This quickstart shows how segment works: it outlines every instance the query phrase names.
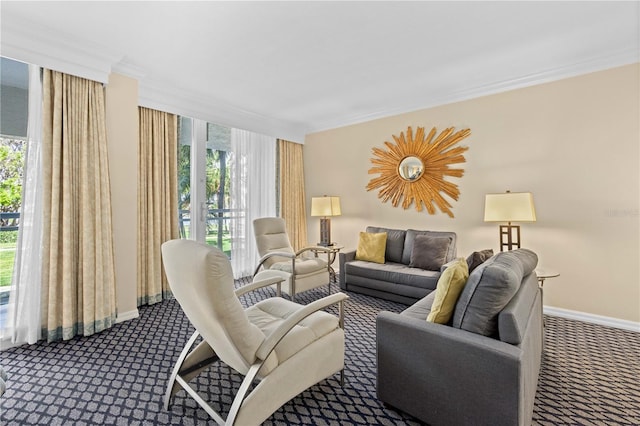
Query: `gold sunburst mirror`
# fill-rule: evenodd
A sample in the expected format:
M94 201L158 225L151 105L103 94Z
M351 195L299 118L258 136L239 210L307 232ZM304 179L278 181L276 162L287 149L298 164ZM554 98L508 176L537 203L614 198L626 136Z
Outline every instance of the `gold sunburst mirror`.
M393 206L397 207L402 199L402 207L407 210L413 202L417 211L422 211L424 206L429 214L435 214L437 207L452 218L451 205L443 194L455 200L459 198L460 192L456 184L445 180L446 176L461 177L465 171L460 168L452 168L451 165L466 162L463 154L469 147L453 146L471 134L468 128L454 133L454 128L447 128L438 135L435 127L426 135L423 127L418 127L415 136L410 126L405 135L402 131L399 136L392 135L396 144L385 141L386 150L374 147L371 162L374 166L367 173L381 175L371 179L366 188L369 191L380 188L378 196L383 202L391 201Z

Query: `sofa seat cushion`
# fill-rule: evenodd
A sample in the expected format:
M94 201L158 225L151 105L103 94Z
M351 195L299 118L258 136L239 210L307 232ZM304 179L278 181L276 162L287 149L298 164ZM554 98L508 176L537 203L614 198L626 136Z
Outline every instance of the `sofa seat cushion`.
M498 315L518 291L523 278L533 272L537 264L537 254L527 249L518 249L512 251L499 253L489 259L479 266L471 273L456 305L452 323L454 327L490 337L498 337Z
M403 264L393 263L378 264L376 263L356 260L345 265L347 275L357 276L382 281L433 290L436 288L437 282L440 275L440 271L430 271L417 268L410 268Z
M401 315L425 321L430 313L431 312L431 308L435 299L436 292L433 291L403 311L402 310Z
M338 328L338 320L336 316L323 311L318 311L303 319L288 333L284 337L275 348L276 359L280 364L307 346ZM256 326L267 336L280 326L287 318L300 309L300 305L282 298L271 298L259 302L245 310L251 323Z
M371 296L377 298L391 301L403 304L408 306L413 304L427 295L433 290L426 289L417 287L374 280L362 277L352 276L352 279L347 286L347 290Z

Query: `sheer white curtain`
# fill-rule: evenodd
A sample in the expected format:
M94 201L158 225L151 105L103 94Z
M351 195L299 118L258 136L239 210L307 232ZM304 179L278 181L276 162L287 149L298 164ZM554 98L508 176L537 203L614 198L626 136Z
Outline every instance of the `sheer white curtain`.
M9 326L11 331L11 342L13 346L25 343L33 344L39 340L41 335L40 305L41 283L42 210L42 168L41 155L42 133L42 93L41 72L39 67L30 64L29 69L27 151L23 185L22 204L20 215L20 226L17 244L11 295L10 296Z
M235 279L252 275L259 258L254 238L252 221L256 218L276 215L276 139L270 137L239 129L231 129L231 148L233 155L233 160L230 165L230 175L231 207L234 211L233 216L239 218L230 221L231 247L231 260Z

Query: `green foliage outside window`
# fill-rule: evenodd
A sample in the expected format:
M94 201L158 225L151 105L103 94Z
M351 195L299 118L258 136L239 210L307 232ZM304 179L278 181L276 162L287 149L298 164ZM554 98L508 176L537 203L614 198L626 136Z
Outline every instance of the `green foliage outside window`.
M22 185L26 147L26 143L23 139L7 138L0 138L0 212L7 213L18 213L21 207ZM11 283L18 231L2 231L0 234L0 287L9 287ZM13 225L14 220L10 219L1 221L0 225ZM0 301L0 305L4 301Z
M22 184L26 146L26 142L20 139L0 138L0 212L19 212L21 204L22 188Z

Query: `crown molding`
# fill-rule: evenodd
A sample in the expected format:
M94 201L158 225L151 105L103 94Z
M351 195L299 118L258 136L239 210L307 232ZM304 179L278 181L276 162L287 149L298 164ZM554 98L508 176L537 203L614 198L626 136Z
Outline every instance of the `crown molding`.
M313 133L361 123L402 114L467 100L546 83L630 64L640 62L640 52L636 46L587 60L552 69L478 86L462 89L444 96L432 98L429 102L420 104L415 103L379 111L372 113L353 116L338 120L327 121L308 130ZM423 98L429 97L427 93Z
M111 67L111 72L120 74L139 80L143 79L147 74L147 70L134 64L129 62L124 58L117 63Z
M37 65L100 82L107 83L112 64L120 62L123 55L104 46L77 39L57 31L44 28L41 23L34 23L22 18L13 17L9 20L2 20L2 36L0 42L0 51L2 55L16 60ZM39 31L31 31L32 28L39 28Z
M188 116L268 135L272 135L295 142L303 143L307 128L303 125L275 119L213 99L208 99L197 94L166 86L145 79L148 74L146 70L128 61L124 55L105 46L72 37L21 18L14 17L2 21L2 36L0 40L0 53L5 57L104 83L108 83L110 73L114 72L139 80L139 105ZM39 28L39 31L29 31L29 28Z
M145 107L164 111L216 123L225 126L238 128L299 143L304 143L304 138L307 132L306 126L302 124L280 120L232 105L226 102L206 97L195 93L157 84L142 80L139 86L139 105Z

